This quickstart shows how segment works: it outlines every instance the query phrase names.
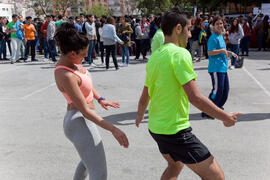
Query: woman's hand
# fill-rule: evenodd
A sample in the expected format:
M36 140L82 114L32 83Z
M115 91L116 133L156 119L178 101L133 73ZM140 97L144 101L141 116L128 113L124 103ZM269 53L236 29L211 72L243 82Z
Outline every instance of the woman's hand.
M112 133L113 135L120 145L126 148L128 148L129 144L129 142L124 132L123 132L119 129L115 127L112 131Z
M108 107L119 108L120 106L121 105L117 102L110 102L105 100L101 100L100 102L99 100L99 104L106 110L108 110Z

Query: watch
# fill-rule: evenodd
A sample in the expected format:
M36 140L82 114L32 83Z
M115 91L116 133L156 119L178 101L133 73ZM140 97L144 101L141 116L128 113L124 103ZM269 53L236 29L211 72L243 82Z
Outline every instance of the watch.
M100 104L100 101L105 100L105 98L101 97L97 100Z

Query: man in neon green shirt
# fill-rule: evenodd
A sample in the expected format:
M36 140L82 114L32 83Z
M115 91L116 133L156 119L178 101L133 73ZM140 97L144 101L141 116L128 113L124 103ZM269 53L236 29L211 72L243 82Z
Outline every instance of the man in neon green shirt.
M193 69L192 58L189 52L181 47L186 47L187 42L191 35L191 23L185 15L181 15L181 10L175 8L166 12L162 20L161 27L165 37L164 45L154 52L147 64L145 85L138 106L138 113L136 121L137 128L144 117L144 113L150 100L149 115L149 121L148 126L150 134L157 143L160 151L163 156L168 162L168 166L162 175L160 180L176 180L184 165L186 165L204 180L224 180L224 175L222 170L207 148L195 135L191 133L192 129L189 123L189 102L202 111L222 121L226 127L233 126L237 121L237 116L242 113L234 113L228 114L214 104L207 98L202 95L197 87L196 80L197 76Z

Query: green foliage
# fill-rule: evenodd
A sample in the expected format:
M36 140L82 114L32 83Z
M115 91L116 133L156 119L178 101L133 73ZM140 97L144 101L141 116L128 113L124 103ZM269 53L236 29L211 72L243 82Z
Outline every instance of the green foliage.
M107 16L111 15L111 13L107 8L100 4L96 4L98 5L94 5L90 10L84 12L87 14L93 14L97 16L97 17L101 17L103 15L107 15Z

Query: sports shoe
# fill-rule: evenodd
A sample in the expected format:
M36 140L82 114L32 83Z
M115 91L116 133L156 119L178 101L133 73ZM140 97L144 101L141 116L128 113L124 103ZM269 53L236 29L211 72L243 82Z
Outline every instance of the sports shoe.
M234 70L235 69L235 65L234 67L233 65L229 67L230 70Z

